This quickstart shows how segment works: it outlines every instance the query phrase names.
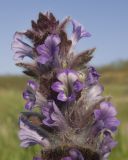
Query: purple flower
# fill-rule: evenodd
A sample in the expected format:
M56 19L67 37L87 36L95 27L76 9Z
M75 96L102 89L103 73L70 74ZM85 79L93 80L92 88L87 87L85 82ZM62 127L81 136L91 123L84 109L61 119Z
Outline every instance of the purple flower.
M69 152L69 154L70 156L65 157L60 160L84 160L84 158L80 151L76 149L71 149Z
M103 139L100 145L100 149L101 155L105 158L103 159L107 158L111 151L117 144L117 142L112 139L110 132L106 131L105 130L103 137Z
M75 44L76 46L76 44L81 38L85 37L89 37L92 35L88 32L87 32L81 24L75 20L71 20L73 27L73 31L71 39L74 47Z
M27 88L23 93L23 97L26 101L27 99L27 102L25 106L25 109L30 110L33 108L36 103L36 92L38 88L38 84L35 82L31 80L29 80L27 84Z
M44 64L54 62L55 64L58 63L57 60L58 55L59 51L59 45L61 41L60 40L59 36L57 35L49 35L46 39L44 43L44 44L39 45L37 48L36 48L39 55L38 59L37 57L37 62L41 64Z
M58 127L59 130L65 130L67 126L65 119L61 112L54 102L55 101L49 101L48 104L42 107L42 112L45 117L43 121L44 124L50 127L56 127L54 126Z
M25 148L31 146L31 145L40 144L41 146L48 147L50 144L48 140L45 136L42 135L44 134L41 135L37 132L34 126L31 126L31 125L27 120L22 117L20 117L20 121L19 123L20 125L19 138L21 140L21 144L20 145Z
M24 42L22 40L24 36L23 33L16 32L14 36L14 39L12 45L12 50L15 52L14 59L17 61L23 60L24 57L28 57L33 59L34 58L33 49L33 48Z
M64 70L57 75L57 78L59 81L53 83L53 85L51 87L53 90L59 93L57 97L58 100L66 102L64 101L70 101L75 100L76 94L78 92L82 90L83 88L83 83L78 80L78 76L76 71L68 69L66 69Z
M44 160L40 157L33 157L33 160Z
M100 109L95 109L94 112L95 119L96 121L95 126L96 132L98 132L102 130L103 129L108 129L112 131L115 131L117 127L120 124L119 119L118 121L116 117L115 117L117 113L114 106L109 102L101 102L100 107Z
M97 83L100 76L94 67L90 66L89 68L88 66L88 70L87 81L87 86L89 86Z

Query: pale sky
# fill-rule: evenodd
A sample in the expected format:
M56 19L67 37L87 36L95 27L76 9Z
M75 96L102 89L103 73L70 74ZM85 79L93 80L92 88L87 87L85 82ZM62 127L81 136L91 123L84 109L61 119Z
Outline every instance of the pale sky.
M83 24L87 31L89 31L93 36L89 38L83 39L78 43L77 48L79 51L93 47L96 47L97 49L94 54L94 57L91 64L98 66L110 63L114 61L123 60L128 59L128 0L0 0L0 74L20 74L22 70L14 65L13 57L13 53L11 50L11 45L13 34L17 31L22 31L27 29L31 27L30 24L31 20L34 19L36 20L39 12L43 12L50 11L54 13L56 17L60 20L69 15L70 16L78 21Z

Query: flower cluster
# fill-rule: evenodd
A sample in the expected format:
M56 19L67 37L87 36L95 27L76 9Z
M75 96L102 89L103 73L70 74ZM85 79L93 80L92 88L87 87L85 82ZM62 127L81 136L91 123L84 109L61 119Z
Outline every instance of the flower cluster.
M118 143L113 140L113 135L117 129L118 125L120 124L119 120L115 117L117 113L115 108L109 100L109 98L102 95L104 88L99 82L99 78L100 76L96 69L88 64L92 57L92 54L96 48L89 49L77 54L74 51L78 41L82 38L86 38L91 36L79 22L68 17L61 22L57 21L52 13L47 12L46 14L39 13L39 17L37 21L32 21L32 28L24 32L15 32L12 48L14 52L14 58L16 61L16 65L24 68L23 72L35 80L28 80L27 87L23 93L23 97L26 101L25 108L24 106L25 111L21 112L19 119L19 137L22 147L26 148L33 145L39 144L42 148L40 154L35 156L32 160L52 160L56 159L61 160L106 160L112 149ZM67 24L71 24L73 29L70 37L66 32L66 28ZM26 37L27 41L24 41ZM27 43L29 39L29 44Z
M54 91L59 93L57 97L58 100L63 101L71 101L75 100L76 96L76 94L82 90L83 88L83 83L78 80L78 77L77 72L73 71L75 70L66 69L64 70L59 73L58 72L57 78L59 81L53 83L53 85L51 87Z

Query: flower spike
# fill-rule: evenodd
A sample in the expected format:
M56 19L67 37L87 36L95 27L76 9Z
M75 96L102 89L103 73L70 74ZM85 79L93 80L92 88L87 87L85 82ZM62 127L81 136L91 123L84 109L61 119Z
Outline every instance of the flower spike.
M80 39L89 37L92 35L78 22L69 17L68 17L61 22L57 20L53 14L49 12L44 13L40 13L37 21L32 21L32 27L23 33L17 31L14 37L12 47L14 52L14 56L17 62L16 65L25 69L23 72L32 78L35 78L28 81L27 86L23 93L23 97L26 101L25 107L25 111L22 111L19 120L19 138L21 142L20 145L25 148L37 144L42 147L40 153L33 157L33 160L107 160L112 150L116 145L118 143L114 140L113 136L117 130L120 123L116 117L117 113L116 109L109 99L103 95L104 87L99 83L100 75L93 66L89 65L88 62L92 59L95 48L85 50L78 54L75 51L75 46ZM69 36L66 30L67 24L72 24L73 28L71 36ZM27 45L23 38L27 38L27 42L30 41ZM29 58L30 62L25 62L25 58Z

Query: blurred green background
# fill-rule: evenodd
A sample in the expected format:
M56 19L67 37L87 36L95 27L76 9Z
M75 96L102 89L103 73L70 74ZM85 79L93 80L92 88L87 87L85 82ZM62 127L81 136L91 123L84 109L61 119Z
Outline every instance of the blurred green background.
M17 135L18 129L18 117L19 113L23 110L24 103L25 103L22 97L22 92L26 85L27 77L19 76L1 76L0 79L0 160L31 160L34 154L39 152L39 146L37 146L27 149L20 148L19 144L19 140ZM118 118L120 119L121 123L119 130L116 135L116 139L118 140L118 144L117 146L113 151L110 157L110 160L128 160L128 62L119 62L111 65L105 66L98 68L97 69L101 75L100 82L104 85L105 89L105 95L109 95L113 97L112 101L117 108L118 112Z

